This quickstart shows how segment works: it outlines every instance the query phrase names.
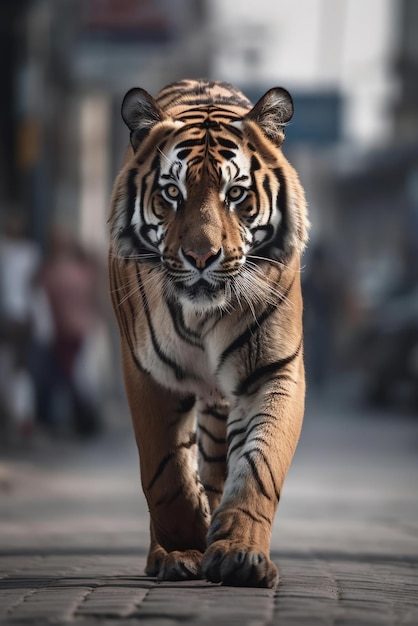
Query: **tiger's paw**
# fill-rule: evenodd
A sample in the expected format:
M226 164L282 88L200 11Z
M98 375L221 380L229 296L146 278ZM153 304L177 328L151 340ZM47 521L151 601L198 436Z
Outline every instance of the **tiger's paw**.
M176 551L167 553L164 549L160 548L159 550L155 550L153 554L149 556L145 572L150 576L157 576L158 580L175 581L201 579L201 569L202 553L196 550Z
M278 583L279 577L277 568L267 555L257 550L253 550L242 544L225 540L221 540L213 543L204 554L202 564L202 576L212 582L217 583L221 582L225 585L274 588Z

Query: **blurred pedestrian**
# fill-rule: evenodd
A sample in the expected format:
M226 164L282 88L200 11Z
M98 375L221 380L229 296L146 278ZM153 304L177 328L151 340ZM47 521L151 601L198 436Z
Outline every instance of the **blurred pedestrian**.
M52 337L46 342L39 341L33 354L33 369L37 385L39 419L54 432L66 433L70 430L84 436L96 434L102 426L99 381L95 371L97 365L91 357L92 346L95 338L102 328L98 292L99 271L96 259L66 230L55 230L51 237L49 252L39 272L37 282L46 295L52 322Z

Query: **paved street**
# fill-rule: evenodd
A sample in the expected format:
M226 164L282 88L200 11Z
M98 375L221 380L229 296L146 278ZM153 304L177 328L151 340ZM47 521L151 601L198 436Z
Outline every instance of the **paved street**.
M136 451L125 416L122 427L113 428L98 441L76 445L63 442L52 444L41 439L6 452L0 464L0 622L6 624L150 624L154 626L179 624L302 625L350 625L395 624L417 626L418 617L418 418L409 416L369 413L334 399L310 399L302 438L288 478L276 519L272 545L273 558L280 568L281 580L278 590L241 589L218 586L203 581L186 583L159 583L143 575L148 535L147 512L139 484Z

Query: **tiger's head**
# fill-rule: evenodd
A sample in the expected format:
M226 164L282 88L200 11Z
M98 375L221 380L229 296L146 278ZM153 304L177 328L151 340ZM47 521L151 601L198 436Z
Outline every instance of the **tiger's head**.
M285 264L303 249L306 239L307 221L304 194L297 175L282 153L285 126L293 116L293 103L290 94L283 88L271 88L253 108L241 91L224 82L180 81L163 89L155 99L141 88L134 88L127 93L122 104L122 116L130 131L131 146L115 185L111 221L111 236L114 251L118 256L156 267L162 273L171 292L182 302L201 310L227 306L229 302L251 286L256 291L257 276L265 263Z

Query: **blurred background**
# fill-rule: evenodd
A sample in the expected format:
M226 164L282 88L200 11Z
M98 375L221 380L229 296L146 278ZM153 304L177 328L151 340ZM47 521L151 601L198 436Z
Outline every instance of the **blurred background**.
M294 96L295 112L283 150L299 172L307 194L312 224L310 243L304 261L306 355L309 395L339 393L343 400L366 405L390 406L416 417L418 401L418 2L411 0L257 0L117 0L2 0L0 7L0 75L3 95L0 102L0 440L5 444L30 437L39 430L58 437L93 437L115 420L129 421L124 406L117 332L109 304L106 268L106 223L112 182L120 166L129 135L120 118L120 104L127 89L139 85L154 94L167 83L186 77L219 79L237 84L254 102L271 86L284 85Z

